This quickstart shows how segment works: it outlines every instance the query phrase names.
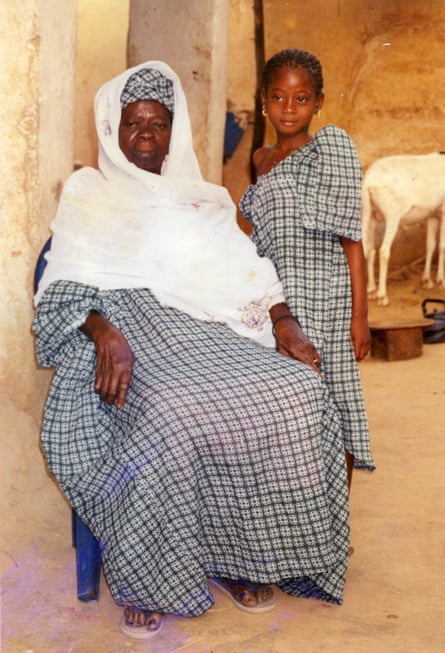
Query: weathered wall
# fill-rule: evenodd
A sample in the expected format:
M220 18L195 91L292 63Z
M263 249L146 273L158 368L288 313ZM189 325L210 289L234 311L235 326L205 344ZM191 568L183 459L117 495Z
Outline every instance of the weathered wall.
M56 1L31 2L15 5L2 0L0 4L0 22L9 28L2 32L1 51L2 74L0 82L2 98L0 128L2 155L0 162L2 248L0 281L2 288L3 308L1 314L1 356L0 381L14 390L19 404L28 407L33 407L37 379L33 353L33 342L29 330L33 314L32 301L32 275L37 253L48 233L47 228L56 204L62 183L71 170L72 156L73 85L70 75L74 69L75 0L67 1L62 12Z
M163 60L173 68L180 78L187 97L191 118L195 149L205 178L216 183L222 183L223 138L226 108L225 93L227 69L229 0L189 0L185 3L174 0L132 0L130 15L129 50L129 65L135 65L149 59Z
M97 90L107 81L127 69L127 43L130 0L78 0L78 15L76 71L75 82L74 139L74 160L77 165L97 167L97 140L94 122L93 102ZM106 25L106 29L100 29L101 25Z
M63 6L55 0L29 0L25 3L11 3L7 0L0 0L0 24L2 28L0 44L1 77L0 136L2 151L0 166L1 273L0 278L2 305L0 316L0 388L2 399L0 411L0 454L1 466L0 509L2 516L1 544L7 548L11 542L28 542L42 530L42 514L57 519L57 510L65 507L54 485L48 478L39 449L39 427L43 400L48 386L49 374L36 368L33 340L30 329L33 316L32 295L32 278L37 254L48 233L47 227L56 205L61 185L72 168L73 91L76 13L76 0L64 0ZM51 502L57 496L55 509Z
M1 209L1 266L0 283L2 302L0 317L0 343L1 351L0 382L15 390L21 387L19 381L30 376L30 383L23 384L18 401L23 405L28 404L35 376L31 338L24 339L24 334L29 326L32 313L30 301L30 274L31 246L36 244L39 227L40 194L39 181L39 145L38 132L40 109L38 104L40 33L34 7L23 6L18 10L8 3L2 2L0 6L0 24L9 26L8 33L2 33L1 48L2 75L0 81L2 101L0 105L0 137L2 145L2 155L0 159Z

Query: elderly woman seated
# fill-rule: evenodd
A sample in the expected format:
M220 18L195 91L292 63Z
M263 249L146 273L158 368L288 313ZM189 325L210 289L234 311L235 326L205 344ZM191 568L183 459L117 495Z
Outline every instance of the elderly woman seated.
M163 62L148 62L133 68L103 86L96 96L95 112L99 143L99 170L84 167L67 180L52 228L52 247L36 299L37 309L34 324L39 364L56 368L45 410L41 441L49 466L75 510L101 543L105 576L115 601L124 608L121 630L133 637L148 637L160 631L163 613L196 617L213 606L212 586L222 591L242 610L258 614L275 608L274 583L288 594L341 603L348 558L348 494L343 444L337 416L318 371L318 355L285 304L280 283L270 260L257 257L254 246L237 226L235 208L225 188L203 182L194 152L186 100L176 74Z

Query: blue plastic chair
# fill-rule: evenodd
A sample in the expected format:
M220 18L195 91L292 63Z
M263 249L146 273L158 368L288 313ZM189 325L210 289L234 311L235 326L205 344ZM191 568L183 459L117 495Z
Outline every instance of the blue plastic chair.
M79 600L85 602L97 601L99 597L101 562L102 555L99 543L94 537L90 530L72 509L72 543L76 550L77 595ZM46 261L45 254L50 250L51 244L51 237L46 242L41 251L36 266L34 276L34 292L36 292L40 280L46 265Z

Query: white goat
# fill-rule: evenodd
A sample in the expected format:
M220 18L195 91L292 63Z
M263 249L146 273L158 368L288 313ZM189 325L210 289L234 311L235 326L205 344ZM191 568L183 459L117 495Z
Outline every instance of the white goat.
M427 227L426 258L422 281L425 286L430 288L434 285L431 279L431 261L435 249L438 229L440 224L437 274L436 280L440 287L445 287L444 270L445 244L445 154L432 153L424 155L404 155L385 157L377 160L369 167L364 176L362 191L362 213L363 243L368 271L368 284L367 288L370 299L376 299L379 305L385 306L389 303L386 289L388 265L391 247L400 223L410 224L427 219ZM379 220L385 221L385 230L379 253L379 284L376 288L374 268L376 250L376 225Z

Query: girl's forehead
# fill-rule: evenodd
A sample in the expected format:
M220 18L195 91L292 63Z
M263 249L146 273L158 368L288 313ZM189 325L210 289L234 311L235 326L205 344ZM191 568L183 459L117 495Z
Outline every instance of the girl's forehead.
M278 68L272 75L269 87L286 86L298 86L302 87L309 86L313 87L313 81L312 76L306 69L299 67L294 68L285 66L287 67Z

